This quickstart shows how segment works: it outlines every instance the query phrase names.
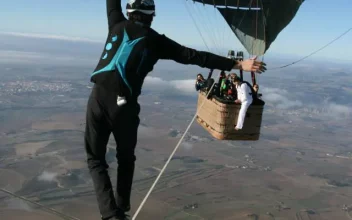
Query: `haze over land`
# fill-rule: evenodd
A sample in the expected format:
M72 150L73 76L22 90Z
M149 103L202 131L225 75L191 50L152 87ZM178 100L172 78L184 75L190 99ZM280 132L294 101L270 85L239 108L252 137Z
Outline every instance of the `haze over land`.
M341 209L352 204L352 143L350 127L352 120L352 65L309 59L288 68L267 72L258 77L260 89L266 102L260 140L256 142L219 141L214 139L195 122L183 142L137 219L344 219L349 219L349 212ZM92 184L86 165L83 143L86 104L92 85L89 81L89 77L101 52L102 43L79 42L0 35L0 74L2 78L0 85L0 187L52 208L81 219L100 219ZM195 75L200 72L206 75L208 70L192 66L185 66L169 61L161 61L146 79L140 99L141 109L138 145L136 149L137 163L134 182L131 215L135 211L196 111L197 93L194 88ZM36 206L0 192L0 219L57 219L61 219ZM115 181L116 163L113 137L111 137L107 156L113 181ZM294 61L291 59L275 59L269 56L266 60L269 69ZM218 71L213 75L218 78Z

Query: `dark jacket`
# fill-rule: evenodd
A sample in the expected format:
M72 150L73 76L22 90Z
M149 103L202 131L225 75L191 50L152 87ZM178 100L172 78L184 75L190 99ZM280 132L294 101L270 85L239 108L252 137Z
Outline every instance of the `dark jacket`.
M208 81L205 80L203 81L197 81L195 85L195 86L196 91L200 91L199 90L206 87L206 82Z
M182 64L192 64L211 69L231 70L237 61L207 52L194 50L181 45L165 36L158 33L150 27L146 27L126 19L123 14L121 6L121 0L107 0L107 12L109 32L102 54L96 67L91 77L91 81L104 87L110 91L118 91L117 89L120 84L117 79L120 75L130 91L130 98L136 99L140 94L144 80L148 73L152 71L154 66L159 59L172 60Z

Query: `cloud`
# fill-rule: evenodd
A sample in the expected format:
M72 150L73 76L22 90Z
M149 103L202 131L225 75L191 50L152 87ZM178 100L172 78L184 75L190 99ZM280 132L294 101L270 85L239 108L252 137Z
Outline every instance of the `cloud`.
M191 96L197 96L197 91L196 91L194 86L195 80L191 79L179 80L169 80L171 81L164 80L158 77L147 76L144 81L143 90L155 92L161 92L171 94L177 94Z
M264 98L263 98L266 103L271 105L277 109L283 109L287 113L295 113L301 116L310 116L317 115L321 118L328 119L342 120L352 116L352 110L351 106L338 104L330 100L324 100L320 102L312 103L312 100L307 99L305 101L304 96L299 99L295 97L295 93L289 93L287 90L278 88L268 88L264 87L266 88L261 88Z
M306 107L301 110L304 110L302 111L311 115L320 115L330 119L332 118L336 120L348 118L348 117L352 116L352 109L350 106L338 104L333 102L324 101L323 103L313 105L311 104L307 105Z
M325 108L325 112L330 113L336 114L339 115L350 115L352 111L350 107L347 106L334 103L329 103Z
M302 102L299 100L297 100L292 97L290 97L290 95L287 91L287 90L276 88L268 88L264 87L263 89L262 87L262 92L265 97L265 101L272 104L276 107L280 109L288 109L296 107L300 107L302 106Z
M41 34L28 33L12 32L0 32L0 34L5 35L19 37L35 38L44 39L63 40L67 41L80 42L99 43L101 43L101 41L94 40L85 38L77 37L64 36L60 35Z
M46 59L45 55L40 53L34 52L13 51L7 50L0 50L0 58L1 62L9 63L10 62L29 62L37 59L38 60Z
M193 148L193 144L192 144L188 142L183 142L181 145L184 149L189 150L191 150Z
M344 71L344 68L338 67L330 67L326 69L334 73L336 72L340 72Z
M181 91L186 94L197 94L197 93L194 86L195 82L195 80L191 79L187 80L174 80L170 81L170 84L176 89Z
M295 95L295 93L291 93L284 89L278 88L274 88L262 87L261 90L264 96L264 99L266 103L271 105L275 108L285 110L294 110L302 113L328 116L333 117L340 119L343 117L349 117L352 113L351 108L347 106L325 101L321 103L313 104L308 100L304 100L298 99ZM198 94L194 87L194 79L176 80L170 80L168 81L158 77L147 76L144 83L143 89L150 92L154 92L162 94L176 94L194 97Z
M44 171L39 177L38 175L38 180L41 181L49 181L47 182L55 181L58 174L56 173L55 173Z
M44 64L48 63L63 64L63 63L67 64L71 63L72 64L84 64L93 63L95 59L90 59L78 57L76 57L69 55L55 55L47 53L31 52L20 51L4 50L0 50L0 63L11 64L9 63L36 64Z

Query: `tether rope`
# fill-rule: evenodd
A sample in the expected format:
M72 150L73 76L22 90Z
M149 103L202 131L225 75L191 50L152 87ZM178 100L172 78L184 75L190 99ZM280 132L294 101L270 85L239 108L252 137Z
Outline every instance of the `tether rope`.
M284 65L282 66L269 69L266 70L269 70L280 69L290 66L299 62L305 59L306 59L311 56L322 50L331 44L339 39L343 36L347 34L348 32L352 30L352 28L349 28L349 29L340 35L336 38L325 45L319 49L304 57L300 59L289 64Z
M50 212L50 213L60 217L64 219L73 220L81 220L75 217L70 216L55 210L51 208L49 208L41 204L30 200L24 197L20 196L17 195L5 189L0 188L0 192L1 191L14 197L28 202L36 205L40 207L45 209Z
M202 104L198 109L193 118L186 129L179 141L175 147L173 151L170 155L167 161L157 177L153 184L149 190L147 194L144 198L142 202L135 213L132 219L133 220L135 220L137 216L140 211L151 193L162 175L172 158L175 153L179 147L188 131L193 123L199 111L203 106L207 99L215 84L215 81L207 93L207 94Z

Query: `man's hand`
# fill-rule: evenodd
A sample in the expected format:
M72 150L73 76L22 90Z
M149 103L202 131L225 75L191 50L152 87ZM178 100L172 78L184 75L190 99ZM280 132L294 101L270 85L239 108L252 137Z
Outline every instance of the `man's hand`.
M236 101L235 99L235 103L240 104L241 102L241 101L237 99Z
M255 72L260 73L265 72L266 68L266 64L263 62L256 61L257 57L258 56L253 57L253 58L242 61L238 61L238 64L235 65L233 69L241 69L245 71L251 72Z

